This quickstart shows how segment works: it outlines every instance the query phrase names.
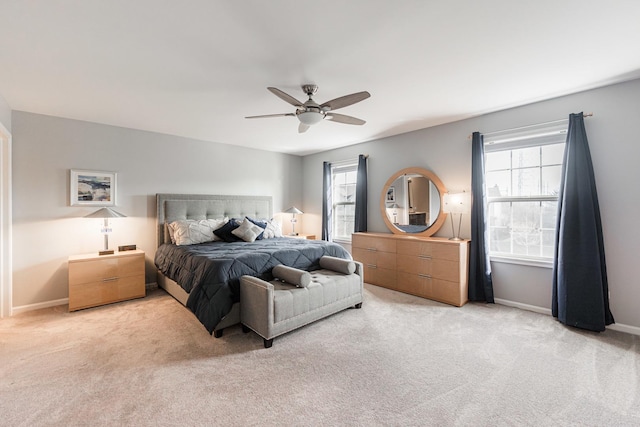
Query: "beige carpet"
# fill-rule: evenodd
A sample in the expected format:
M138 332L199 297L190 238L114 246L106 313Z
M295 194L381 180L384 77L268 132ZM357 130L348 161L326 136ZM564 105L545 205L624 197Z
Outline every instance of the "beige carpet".
M640 426L640 337L613 331L597 334L566 328L550 317L499 305L470 304L457 308L367 285L363 309L350 309L276 339L272 349L263 349L262 340L255 333L243 334L239 326L230 328L221 339L212 338L189 311L161 290L153 291L144 299L70 313L63 307L41 310L0 320L0 426L66 425L232 425L330 425L541 426L576 425L611 426Z

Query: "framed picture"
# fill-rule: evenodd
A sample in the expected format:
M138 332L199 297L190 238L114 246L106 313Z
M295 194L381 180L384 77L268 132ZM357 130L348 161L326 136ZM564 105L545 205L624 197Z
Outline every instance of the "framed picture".
M386 198L386 202L391 203L392 203L396 202L395 193L395 188L394 186L390 186L387 191Z
M116 202L116 190L117 174L113 172L81 170L70 169L70 206L115 206Z

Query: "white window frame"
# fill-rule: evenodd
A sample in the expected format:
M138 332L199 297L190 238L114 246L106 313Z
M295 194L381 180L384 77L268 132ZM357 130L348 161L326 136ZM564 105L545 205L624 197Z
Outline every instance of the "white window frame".
M358 166L358 160L349 160L331 163L331 172L332 202L331 200L332 208L331 216L332 226L332 241L343 243L351 243L351 235L353 231L346 236L337 236L335 231L339 229L339 220L337 217L337 206L352 205L355 207L356 199L356 194L355 189L353 195L353 201L346 202L337 200L337 193L335 186L335 175L339 173L357 172ZM355 184L357 185L357 176ZM355 222L355 213L353 219Z
M490 153L524 148L539 147L546 145L565 144L568 120L557 121L487 134L484 139L485 157ZM491 261L551 268L553 264L553 257L531 256L517 254L497 253L490 250L489 257ZM489 197L488 187L484 189L487 195L487 209L486 216L490 239L490 224L489 210L491 203L506 202L558 202L558 195L505 196L497 197ZM542 165L537 167L542 171Z

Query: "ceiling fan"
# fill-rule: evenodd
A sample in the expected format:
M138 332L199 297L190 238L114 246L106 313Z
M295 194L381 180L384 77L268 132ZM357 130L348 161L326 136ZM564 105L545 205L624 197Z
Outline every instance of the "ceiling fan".
M286 102L296 107L295 113L288 113L252 116L245 117L248 119L253 118L262 118L288 116L297 117L300 122L298 129L299 134L307 131L311 125L315 124L325 119L340 123L355 125L362 125L367 122L358 118L346 115L333 113L332 111L343 108L364 100L370 97L369 93L365 91L355 93L343 96L326 102L322 104L317 104L311 97L317 93L318 85L307 84L302 86L302 90L306 93L309 98L306 102L302 103L295 98L280 90L274 87L267 87L268 90Z

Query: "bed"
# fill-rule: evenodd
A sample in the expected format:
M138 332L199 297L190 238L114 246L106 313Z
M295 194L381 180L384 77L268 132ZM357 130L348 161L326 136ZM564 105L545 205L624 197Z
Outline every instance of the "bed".
M227 218L266 220L273 217L272 198L267 196L202 195L181 194L157 194L157 248L154 261L158 272L158 285L191 310L210 333L220 338L224 329L240 322L239 291L240 276L248 275L272 281L271 271L275 265L281 264L309 271L319 268L319 259L325 255L351 259L350 254L341 246L330 242L283 237L277 237L250 242L240 241L235 242L215 241L181 246L171 243L167 224L182 220L220 220Z

